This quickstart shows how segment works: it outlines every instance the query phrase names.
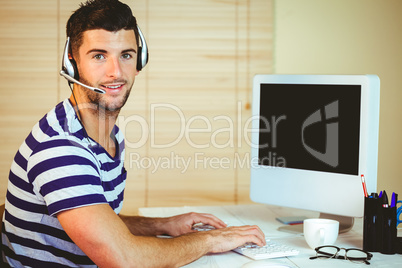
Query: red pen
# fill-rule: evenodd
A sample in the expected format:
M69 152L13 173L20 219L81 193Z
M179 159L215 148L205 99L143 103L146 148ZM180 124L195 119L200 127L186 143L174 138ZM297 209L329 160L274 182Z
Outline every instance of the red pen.
M362 173L361 178L362 183L364 194L364 195L367 199L368 195L366 184L364 175Z

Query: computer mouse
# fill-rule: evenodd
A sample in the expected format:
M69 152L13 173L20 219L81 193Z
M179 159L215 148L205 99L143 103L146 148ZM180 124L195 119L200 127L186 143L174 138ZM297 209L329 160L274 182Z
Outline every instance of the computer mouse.
M242 268L262 268L266 267L275 268L292 268L281 261L272 259L266 259L264 260L258 260L249 262L243 265Z

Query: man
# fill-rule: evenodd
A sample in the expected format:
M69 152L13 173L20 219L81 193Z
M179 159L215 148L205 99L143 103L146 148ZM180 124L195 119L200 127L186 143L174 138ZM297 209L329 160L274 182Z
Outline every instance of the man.
M69 60L76 65L76 77L68 80L79 79L79 83L74 84L71 97L59 104L37 123L15 156L10 172L2 234L2 252L4 264L13 267L173 267L184 265L210 252L224 252L251 241L261 246L265 243L263 234L257 226L226 227L224 223L213 215L192 213L165 218L150 218L118 215L122 206L126 172L124 168L124 137L115 124L120 109L124 106L139 70L137 60L139 39L136 21L129 7L116 0L93 0L85 3L71 16L67 24L67 35L70 41ZM217 229L207 232L195 232L191 226L200 222L213 226ZM171 239L156 238L161 234L171 235ZM92 87L106 94L95 92L87 87Z

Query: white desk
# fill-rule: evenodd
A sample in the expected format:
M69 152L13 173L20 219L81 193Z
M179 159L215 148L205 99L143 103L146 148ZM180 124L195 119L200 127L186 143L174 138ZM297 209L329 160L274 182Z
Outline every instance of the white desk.
M300 251L300 255L292 257L277 259L291 267L335 267L367 267L402 267L402 255L386 255L378 253L374 253L370 266L363 264L356 264L346 260L310 260L309 257L314 256L316 252L309 248L301 234L294 234L278 231L277 228L283 225L274 218L281 216L298 216L303 215L311 218L318 217L318 213L300 210L264 205L259 205L254 205L223 206L193 207L148 208L139 208L139 215L151 217L165 217L194 211L195 212L212 213L230 225L258 225L264 232L267 237L275 240L281 243L290 245ZM231 268L242 267L242 265L253 260L246 257L230 251L222 254L209 254L183 267L190 268L198 267ZM362 219L356 219L355 224L352 230L344 234L340 234L336 242L337 247L350 248L362 248Z

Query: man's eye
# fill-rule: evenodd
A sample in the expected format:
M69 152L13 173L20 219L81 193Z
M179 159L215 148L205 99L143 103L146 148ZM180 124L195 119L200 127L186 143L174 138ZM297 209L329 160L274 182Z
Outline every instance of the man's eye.
M123 54L122 57L124 59L131 59L132 58L131 54Z
M100 60L105 58L104 57L102 54L98 54L94 56L94 59Z

